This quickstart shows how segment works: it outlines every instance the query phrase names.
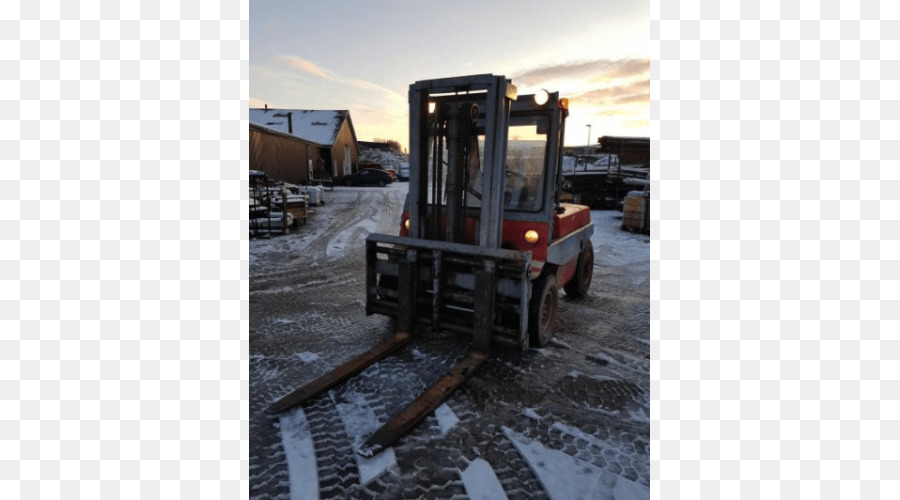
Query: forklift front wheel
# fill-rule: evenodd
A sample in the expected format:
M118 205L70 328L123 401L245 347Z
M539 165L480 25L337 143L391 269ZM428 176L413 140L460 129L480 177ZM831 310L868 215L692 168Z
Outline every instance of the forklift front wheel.
M577 297L581 297L586 295L590 286L592 280L594 255L592 247L589 242L579 257L575 274L571 280L563 286L568 296Z
M558 299L558 289L555 275L546 275L533 282L533 292L529 307L530 312L529 323L530 340L533 346L542 347L548 343L552 337L557 313Z

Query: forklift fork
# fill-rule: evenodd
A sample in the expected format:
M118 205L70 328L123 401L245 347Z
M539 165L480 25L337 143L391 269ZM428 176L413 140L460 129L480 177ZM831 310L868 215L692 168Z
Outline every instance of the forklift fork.
M492 334L495 329L495 308L499 282L510 288L510 263L514 261L523 278L530 262L530 253L507 250L482 250L469 258L474 265L465 278L450 279L443 276L430 276L435 268L421 269L419 261L420 251L430 257L436 248L443 247L448 261L458 266L461 260L458 245L441 242L419 240L420 248L408 239L402 240L406 248L399 249L391 245L395 237L383 235L370 235L367 242L367 258L372 261L368 267L367 287L369 295L376 295L378 290L376 270L396 269L397 299L391 311L398 320L398 333L310 383L284 396L270 405L267 410L272 415L295 407L317 396L352 377L409 342L418 323L430 323L431 313L417 318L420 290L423 283L445 281L449 284L469 283L472 302L472 350L466 357L404 409L379 428L356 452L364 457L371 457L390 446L431 413L480 368L488 358ZM507 290L507 294L517 293L526 295L530 293L527 278L516 292ZM379 250L388 252L396 258L392 261L378 258ZM506 275L498 280L498 267L506 268ZM444 304L437 295L432 289L433 302ZM369 299L376 305L380 301ZM511 261L510 256L520 260ZM505 262L499 266L497 260Z

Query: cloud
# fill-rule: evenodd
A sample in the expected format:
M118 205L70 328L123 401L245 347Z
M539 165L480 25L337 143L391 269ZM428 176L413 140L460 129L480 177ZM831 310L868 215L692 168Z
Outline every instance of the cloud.
M625 59L623 60L610 61L605 67L603 72L598 76L594 78L594 81L603 81L644 77L650 74L650 59Z
M323 68L312 62L296 56L283 56L282 58L290 67L301 70L303 72L326 80L354 87L363 90L373 90L385 93L389 97L396 100L402 101L405 99L397 92L377 84L363 79L345 77Z
M637 81L627 83L623 85L615 85L598 88L575 95L573 99L610 104L625 104L646 102L650 102L650 79Z
M291 66L309 74L331 81L336 81L326 70L311 62L295 56L284 56L283 60Z
M525 86L540 85L548 81L561 80L581 80L587 82L600 82L636 78L649 74L650 68L650 59L601 59L590 61L582 61L538 67L525 70L517 76L513 77L514 82Z
M650 59L598 59L535 67L523 71L512 80L523 89L545 88L558 91L562 94L571 98L571 110L580 109L586 112L584 116L633 118L631 120L645 120L649 113L650 93Z

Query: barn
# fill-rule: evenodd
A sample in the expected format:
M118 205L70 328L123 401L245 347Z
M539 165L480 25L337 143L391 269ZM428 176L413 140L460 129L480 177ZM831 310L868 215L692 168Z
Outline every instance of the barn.
M321 155L322 148L319 144L306 140L259 125L250 122L250 146L249 151L250 169L263 172L269 177L296 184L306 184L308 180L322 178L324 171L324 161Z
M307 110L270 108L266 107L249 109L250 133L250 169L263 171L271 177L295 183L302 183L310 179L339 179L358 170L359 149L349 110Z

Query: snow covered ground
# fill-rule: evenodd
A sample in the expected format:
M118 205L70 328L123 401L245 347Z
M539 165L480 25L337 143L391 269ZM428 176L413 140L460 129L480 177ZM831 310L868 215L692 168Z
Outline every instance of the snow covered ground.
M392 334L394 326L385 317L364 315L364 238L368 233L394 231L407 183L396 183L385 188L336 188L304 227L289 235L250 242L251 308L250 378L251 406L250 495L252 499L377 498L567 499L571 498L632 500L649 498L649 313L649 237L621 230L621 212L593 210L595 262L594 281L587 298L574 300L561 293L556 337L547 347L522 352L497 348L486 364L433 414L391 448L367 460L354 452L376 429L463 357L468 340L454 337L423 337L328 393L278 417L264 412L269 403Z

